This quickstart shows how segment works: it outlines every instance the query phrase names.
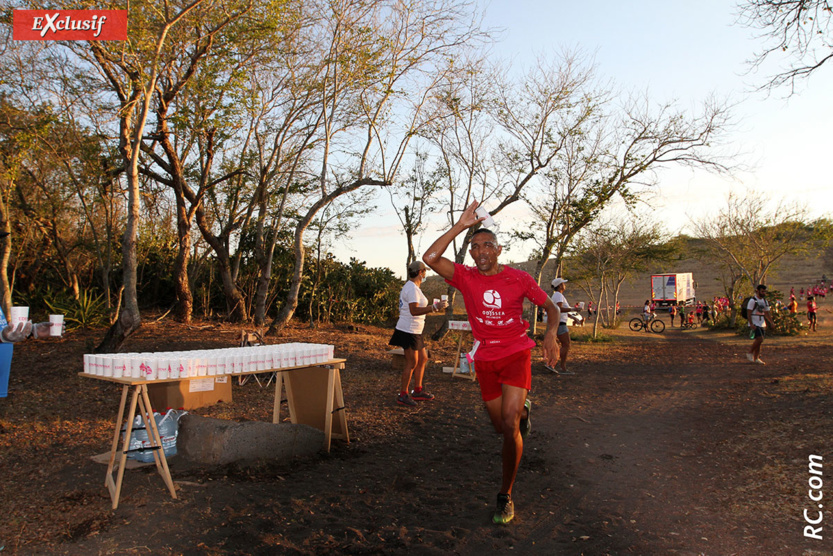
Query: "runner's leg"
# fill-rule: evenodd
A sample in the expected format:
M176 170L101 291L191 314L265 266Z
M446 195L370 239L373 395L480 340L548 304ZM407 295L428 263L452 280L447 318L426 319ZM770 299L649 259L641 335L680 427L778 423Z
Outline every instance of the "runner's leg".
M566 364L571 342L569 333L565 333L557 336L560 346L560 362L562 371L567 372Z
M511 494L514 482L523 452L523 442L519 429L519 423L524 411L524 404L527 394L527 389L503 384L502 389L502 396L486 403L486 407L496 431L503 436L502 459L502 484L500 492L504 494Z
M423 381L427 360L427 348L423 348L415 352L416 362L414 369L414 380L415 390L420 390L423 386Z
M401 386L400 391L407 393L410 391L409 387L414 370L417 365L417 353L414 349L408 348L404 348L405 365L401 377Z

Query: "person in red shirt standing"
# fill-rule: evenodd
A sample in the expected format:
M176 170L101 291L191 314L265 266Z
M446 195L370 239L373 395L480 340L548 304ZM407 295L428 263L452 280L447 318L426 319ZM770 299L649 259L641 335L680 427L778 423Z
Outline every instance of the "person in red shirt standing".
M502 481L492 521L497 524L508 524L514 517L514 505L511 495L523 451L523 438L530 430L528 391L531 387L531 349L536 344L527 334L529 324L522 316L524 298L546 309L547 326L542 347L546 364L554 366L560 355L556 335L561 311L528 273L497 263L502 250L495 233L481 227L471 235L469 246L474 268L455 263L442 255L454 238L482 221L475 213L478 203L474 201L462 214L459 220L427 249L423 261L462 293L474 338L479 344L473 356L482 397L495 431L503 436L502 459Z
M807 312L809 324L809 330L814 332L816 331L817 315L817 305L813 295L807 297Z

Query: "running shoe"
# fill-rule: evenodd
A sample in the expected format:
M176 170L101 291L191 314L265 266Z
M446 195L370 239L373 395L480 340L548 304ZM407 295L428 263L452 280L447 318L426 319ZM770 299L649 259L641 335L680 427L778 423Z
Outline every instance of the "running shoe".
M519 430L522 437L526 437L530 433L531 429L531 422L530 418L531 412L531 400L527 398L524 405L526 409L526 417L522 417L519 424Z
M414 390L412 391L410 396L412 400L417 401L429 401L434 400L435 396L423 389L418 392Z
M764 365L767 364L762 360L759 358L755 360L756 365L757 364Z
M559 372L559 374L564 375L575 375L575 372L566 370L563 370Z
M755 362L755 360L754 356L750 353L747 352L746 356L749 361L751 362Z
M496 524L505 525L512 521L514 517L514 505L509 494L497 494L497 500L496 509L492 516L492 522Z
M559 374L558 370L555 368L549 365L545 364L545 368L551 372L557 375Z
M404 395L400 394L397 398L397 402L399 405L410 406L416 406L417 404L410 396L406 394Z

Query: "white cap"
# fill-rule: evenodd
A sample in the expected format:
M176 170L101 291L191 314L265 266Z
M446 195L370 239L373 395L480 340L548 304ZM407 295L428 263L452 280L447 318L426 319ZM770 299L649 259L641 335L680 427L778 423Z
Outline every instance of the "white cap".
M562 284L568 282L568 280L561 278L555 278L551 283L553 288L556 288Z

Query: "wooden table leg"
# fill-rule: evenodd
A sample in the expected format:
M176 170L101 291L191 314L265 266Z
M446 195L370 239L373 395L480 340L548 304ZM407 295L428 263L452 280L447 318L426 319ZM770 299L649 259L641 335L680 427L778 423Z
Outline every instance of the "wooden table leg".
M159 450L153 450L154 458L158 472L159 472L168 488L172 498L177 499L175 488L170 472L162 443L161 436L158 430L149 398L147 385L143 383L140 387L142 397L144 401L144 409L143 414L148 432L148 436L151 441L151 447L157 446Z
M334 386L335 404L338 406L333 410L337 412L337 418L343 432L343 439L349 443L349 435L347 425L346 413L339 369L335 367L335 382Z
M298 418L295 406L295 401L293 387L293 381L288 371L285 377L284 376L285 387L287 394L287 403L289 412L290 420L291 424L298 424Z
M329 453L331 444L332 432L332 421L335 391L335 376L338 371L331 366L328 370L327 379L327 391L324 410L325 412L324 432L325 438L324 445L325 451Z
M280 409L282 392L283 378L283 372L279 371L275 373L275 392L273 412L273 423L276 424L280 422Z
M459 336L458 342L457 349L454 355L454 365L452 374L452 378L459 376L463 376L462 373L457 373L460 362L460 351L462 347L463 337L463 331L458 332L458 338Z
M115 426L113 441L111 445L110 457L109 459L107 473L105 480L105 486L107 486L108 482L107 478L111 477L115 462L116 455L118 451L118 445L121 425L123 421L129 387L128 385L124 385Z
M117 509L127 456L127 451L129 448L130 437L132 433L135 414L140 387L135 385L132 395L126 425L126 429L119 460L116 480L114 481L112 475L113 467L108 465L108 471L105 482L111 496L113 510ZM122 402L126 402L126 390L129 386L125 386L125 390L122 397ZM123 415L124 405L120 405L119 416ZM121 426L120 419L116 424L117 432ZM115 461L115 452L111 456L112 460Z

